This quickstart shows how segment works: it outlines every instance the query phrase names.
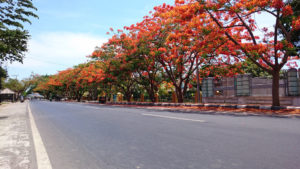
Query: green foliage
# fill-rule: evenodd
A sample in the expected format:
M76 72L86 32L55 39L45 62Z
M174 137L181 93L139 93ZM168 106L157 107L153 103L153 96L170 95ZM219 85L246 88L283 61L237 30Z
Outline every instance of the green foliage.
M7 71L1 67L0 68L0 78L7 78Z
M29 36L27 31L15 30L4 30L6 31L0 30L0 55L0 61L8 61L12 62L15 61L22 62L24 56L24 52L27 51L27 43Z
M29 38L29 34L27 30L24 30L23 23L27 23L31 24L29 17L33 17L37 18L38 16L32 11L37 10L33 5L31 0L1 0L0 3L0 62L7 61L13 62L14 61L22 62L23 60L24 54L27 50L27 42Z
M245 61L246 64L242 67L242 69L244 72L252 75L252 77L265 77L270 76L270 74L259 67L249 60Z
M293 17L297 17L300 16L300 1L298 0L291 0L287 1L287 3L288 5L289 3L293 10L293 15L285 16L281 17L280 20L283 24L285 29L288 31L292 30L291 29L292 21ZM300 54L300 30L295 30L297 31L293 31L291 35L291 40L294 45L295 45L296 49L296 51L294 50L291 51L290 55L295 55ZM279 33L283 34L281 33L283 33L279 28Z
M4 81L4 85L3 83L4 88L8 88L18 93L20 93L24 91L25 89L24 83L18 80L19 79L14 79L10 78L5 82Z
M24 85L24 87L25 91L24 89L23 95L25 96L32 93L36 88L39 83L42 83L48 81L49 77L50 76L46 75L41 76L32 74L29 78L23 79L22 82Z
M5 82L4 81L7 77L7 71L0 66L0 89L4 88L3 87L3 85L1 85Z

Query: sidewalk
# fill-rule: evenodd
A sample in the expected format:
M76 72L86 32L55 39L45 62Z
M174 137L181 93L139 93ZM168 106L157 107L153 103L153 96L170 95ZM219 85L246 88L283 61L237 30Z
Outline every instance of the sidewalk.
M0 169L26 169L33 168L32 164L33 152L31 137L31 132L28 114L27 113L27 103L9 103L0 105Z

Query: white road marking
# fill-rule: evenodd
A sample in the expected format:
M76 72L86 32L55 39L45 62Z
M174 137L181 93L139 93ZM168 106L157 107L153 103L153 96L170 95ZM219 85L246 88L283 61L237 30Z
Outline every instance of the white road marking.
M91 106L85 106L88 108L99 110L100 110L102 109L97 107Z
M33 140L35 148L37 164L38 169L52 169L52 166L50 161L45 147L39 132L36 125L34 118L31 111L29 103L28 104L28 108L30 121L32 132Z
M199 122L203 123L207 121L194 119L183 118L177 117L167 116L152 114L143 114L141 115L147 116L158 117L171 119L180 120L188 121Z

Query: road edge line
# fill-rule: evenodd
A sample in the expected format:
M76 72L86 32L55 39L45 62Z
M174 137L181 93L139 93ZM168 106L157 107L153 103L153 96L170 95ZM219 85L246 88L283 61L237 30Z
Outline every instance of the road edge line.
M30 103L28 101L27 105L29 116L31 128L33 141L34 142L35 156L36 154L37 168L40 169L52 169L52 166L49 158L45 147L39 132L37 127L30 107Z
M192 119L177 117L172 116L158 115L154 114L142 113L143 116L148 116L157 117L170 119L179 120L188 121L197 122L204 123L207 121L203 120Z

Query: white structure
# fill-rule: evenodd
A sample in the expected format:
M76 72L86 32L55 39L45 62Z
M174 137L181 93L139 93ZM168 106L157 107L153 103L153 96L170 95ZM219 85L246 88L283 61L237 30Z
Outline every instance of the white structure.
M27 94L27 98L32 99L42 99L45 97L43 96L38 93L33 93L28 95Z

